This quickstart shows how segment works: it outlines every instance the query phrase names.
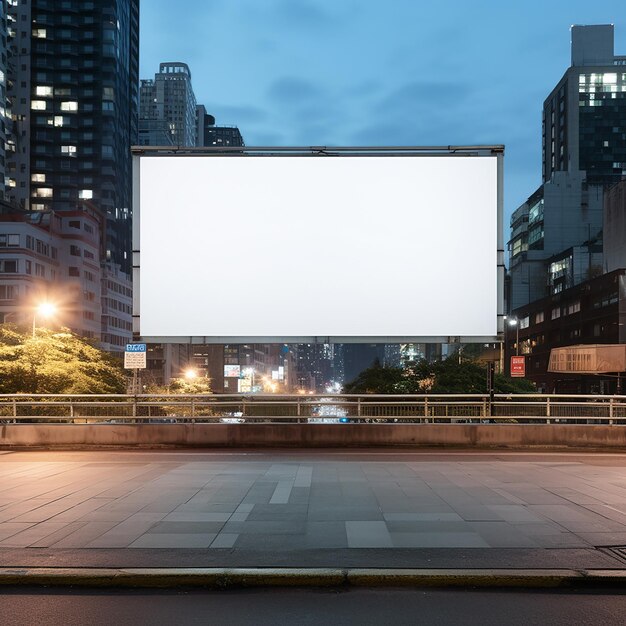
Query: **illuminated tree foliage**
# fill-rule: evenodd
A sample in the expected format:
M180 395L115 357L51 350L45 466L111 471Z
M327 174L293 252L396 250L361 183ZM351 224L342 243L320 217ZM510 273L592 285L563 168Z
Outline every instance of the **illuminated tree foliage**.
M38 327L35 338L11 325L0 325L0 393L124 393L126 389L126 379L123 369L112 357L65 329L60 332Z
M344 386L345 393L391 393L422 394L427 392L436 394L451 393L461 394L478 393L487 393L487 368L477 362L467 361L459 364L456 356L444 360L430 363L424 360L418 362L409 370L384 366L377 362L359 374L357 378ZM536 390L530 381L522 379L513 379L497 373L494 381L495 393L528 393Z

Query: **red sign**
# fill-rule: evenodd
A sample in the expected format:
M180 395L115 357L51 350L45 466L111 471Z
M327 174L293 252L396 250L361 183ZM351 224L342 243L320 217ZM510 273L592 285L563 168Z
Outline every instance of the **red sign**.
M511 377L525 377L525 356L511 356L510 369L510 373Z

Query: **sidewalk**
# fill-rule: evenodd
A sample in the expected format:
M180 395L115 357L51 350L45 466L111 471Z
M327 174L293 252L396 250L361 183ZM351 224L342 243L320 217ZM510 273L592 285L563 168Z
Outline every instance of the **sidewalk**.
M310 576L328 570L345 581L356 580L353 570L374 569L391 581L393 572L405 568L404 582L437 570L474 571L474 579L499 569L501 576L533 570L545 575L564 570L579 583L605 570L617 582L626 572L626 525L626 455L586 453L375 451L360 450L288 451L214 451L16 452L0 453L0 579L56 569L57 574L80 568L115 570L157 568L194 568L199 576L233 576L233 569L278 568L285 572L304 567Z

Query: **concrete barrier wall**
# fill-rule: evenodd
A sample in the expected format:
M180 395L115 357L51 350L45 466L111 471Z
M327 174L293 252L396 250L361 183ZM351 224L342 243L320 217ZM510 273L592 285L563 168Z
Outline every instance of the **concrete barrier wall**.
M0 428L0 448L21 447L69 448L92 447L322 447L443 446L492 448L547 447L604 447L617 448L626 447L626 427L605 425L525 424L411 424L397 425L375 424L244 424L138 424L134 425L112 424L2 424Z

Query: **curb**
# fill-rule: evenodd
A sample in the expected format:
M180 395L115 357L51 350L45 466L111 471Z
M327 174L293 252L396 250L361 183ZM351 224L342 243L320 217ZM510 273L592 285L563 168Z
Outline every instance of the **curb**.
M626 586L626 570L509 569L426 569L254 568L16 568L0 568L0 587L15 586L34 586L104 588L187 588L226 589L260 587L355 587L423 587L552 588L612 586Z

